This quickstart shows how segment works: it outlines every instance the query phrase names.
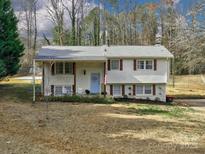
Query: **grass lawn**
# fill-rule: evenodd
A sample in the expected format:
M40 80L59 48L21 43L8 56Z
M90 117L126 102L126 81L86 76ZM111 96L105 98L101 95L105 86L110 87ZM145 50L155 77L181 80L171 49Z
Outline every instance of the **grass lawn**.
M172 82L172 78L170 81L167 87L167 91L168 95L171 95L176 97L177 98L205 98L205 82L204 84L201 78L201 75L181 75L179 76L175 76L175 86L173 89Z
M33 106L31 105L32 87L30 83L0 83L0 153L29 153L42 154L46 153L53 154L59 153L100 154L116 154L120 153L125 154L147 153L148 154L152 153L156 154L160 153L191 154L197 153L201 154L205 154L205 107L186 107L167 105L156 105L125 103L104 105L104 104L56 103L50 103L47 108L44 103L38 103Z

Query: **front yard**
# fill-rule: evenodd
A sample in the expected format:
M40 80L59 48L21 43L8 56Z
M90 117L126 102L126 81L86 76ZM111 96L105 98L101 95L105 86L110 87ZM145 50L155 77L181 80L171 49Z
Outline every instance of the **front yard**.
M0 153L49 153L87 153L91 154L106 153L167 153L191 154L196 153L205 153L205 107L187 107L158 105L138 104L106 104L60 103L50 103L47 108L46 104L42 103L38 103L32 106L30 101L32 91L30 83L14 83L10 84L0 84Z
M167 86L167 94L170 95L174 96L176 98L191 98L189 99L196 98L205 98L205 83L204 78L205 76L199 75L176 75L175 78L175 87L173 87L173 81L171 77L170 80Z

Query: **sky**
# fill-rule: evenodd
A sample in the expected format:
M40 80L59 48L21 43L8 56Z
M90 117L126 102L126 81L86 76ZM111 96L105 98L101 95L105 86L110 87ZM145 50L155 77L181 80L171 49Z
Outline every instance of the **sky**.
M37 16L38 34L39 37L42 37L43 33L47 35L47 37L52 37L52 33L51 33L53 26L52 22L49 19L48 13L47 10L48 3L46 2L49 0L38 0ZM13 7L20 22L19 23L19 28L21 32L25 31L24 28L25 30L24 24L25 26L25 18L23 13L22 12L22 1L24 0L12 0ZM175 0L175 6L180 14L186 16L187 12L187 11L191 5L192 4L193 4L200 0ZM136 1L137 4L141 4L150 3L152 2L159 3L160 0L132 0L132 2ZM89 7L91 8L97 5L99 0L90 0L90 5ZM67 22L66 25L70 26L70 21L68 18L68 14L64 15L67 17L66 22ZM124 6L126 0L119 0L120 2L120 6ZM68 0L63 0L66 1ZM110 6L105 6L108 7ZM23 36L23 33L22 34Z

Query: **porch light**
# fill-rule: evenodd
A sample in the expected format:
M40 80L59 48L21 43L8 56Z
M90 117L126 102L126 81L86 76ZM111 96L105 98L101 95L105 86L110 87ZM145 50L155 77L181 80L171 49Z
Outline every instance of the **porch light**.
M86 75L86 70L85 71L84 69L83 74Z

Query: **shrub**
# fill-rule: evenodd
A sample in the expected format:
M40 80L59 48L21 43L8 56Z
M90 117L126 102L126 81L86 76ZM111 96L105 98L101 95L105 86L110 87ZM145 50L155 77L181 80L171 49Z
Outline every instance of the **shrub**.
M76 95L74 96L63 96L59 97L53 96L48 96L44 97L43 101L56 102L74 102L87 103L91 103L106 104L110 104L115 102L114 99L110 98L105 98L101 96L82 96Z

